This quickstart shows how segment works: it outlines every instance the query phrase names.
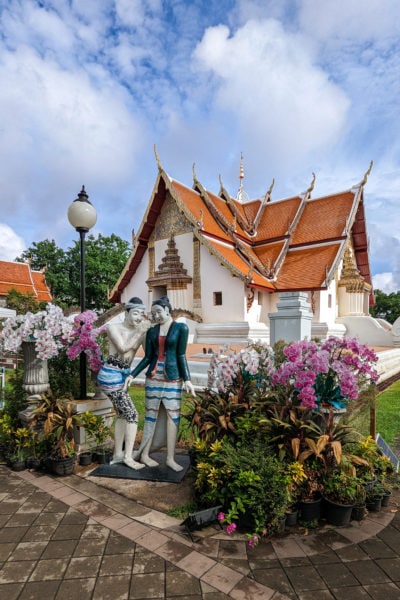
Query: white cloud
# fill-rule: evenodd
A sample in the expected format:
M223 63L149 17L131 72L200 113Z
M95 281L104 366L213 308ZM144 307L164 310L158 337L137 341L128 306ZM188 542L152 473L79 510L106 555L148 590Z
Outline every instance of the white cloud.
M16 257L20 255L26 248L24 240L18 235L7 225L3 223L0 223L0 260L10 261L14 261Z
M400 278L395 279L392 272L385 273L379 273L373 276L373 286L376 291L378 289L387 294L394 292L400 292Z
M294 166L305 162L310 154L320 151L328 152L338 140L344 129L349 102L342 90L332 82L324 71L313 63L313 58L305 38L285 31L279 22L272 20L248 22L233 34L223 25L207 29L202 40L198 45L194 55L200 67L214 75L213 82L217 107L231 115L231 120L239 124L242 139L250 146L250 140L255 153L267 155L269 164L287 171Z

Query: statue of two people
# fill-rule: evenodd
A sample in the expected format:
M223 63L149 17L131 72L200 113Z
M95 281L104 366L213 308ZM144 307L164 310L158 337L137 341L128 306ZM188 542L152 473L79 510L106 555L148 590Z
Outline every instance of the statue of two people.
M125 306L125 322L109 326L107 330L110 344L110 356L99 374L99 384L110 398L117 414L113 463L122 462L134 469L158 466L157 462L150 457L150 453L166 445L167 450L166 465L174 471L179 471L183 469L175 460L175 448L180 418L182 390L195 395L194 388L191 382L186 356L186 351L188 340L188 328L186 324L174 321L172 317L172 308L166 295L152 303L151 311L153 326L144 318L145 308L140 298L132 298ZM137 431L137 412L129 395L128 390L129 385L138 374L146 368L145 393L145 420L142 438L139 449L132 455L133 447ZM145 355L135 368L131 371L133 358L140 346L144 347ZM121 376L112 390L114 374L119 368ZM120 365L109 364L116 361L120 361ZM109 384L107 387L107 371L109 375Z

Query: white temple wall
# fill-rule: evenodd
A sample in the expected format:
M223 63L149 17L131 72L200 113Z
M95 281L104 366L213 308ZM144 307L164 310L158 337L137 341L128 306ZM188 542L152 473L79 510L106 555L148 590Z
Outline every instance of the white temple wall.
M135 274L124 289L121 295L121 303L125 303L131 298L135 296L141 298L148 309L149 309L151 304L149 296L148 287L146 283L148 276L148 252L146 252L143 257L141 262Z
M243 299L244 294L243 283L239 278L233 277L226 267L222 266L210 252L202 245L200 262L201 266L201 284L202 314L204 323L216 322L239 321L243 322L245 319L245 313ZM222 297L222 305L216 304L216 296L220 293Z

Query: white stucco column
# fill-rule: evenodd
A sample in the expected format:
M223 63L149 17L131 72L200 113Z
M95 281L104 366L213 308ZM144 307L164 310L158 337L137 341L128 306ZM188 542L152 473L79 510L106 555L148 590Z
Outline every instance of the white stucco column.
M311 306L308 300L308 295L303 292L286 292L279 294L279 301L277 304L277 312L273 313L269 313L270 325L270 345L273 346L276 341L283 340L286 342L299 341L305 339L311 339L311 325L312 317Z

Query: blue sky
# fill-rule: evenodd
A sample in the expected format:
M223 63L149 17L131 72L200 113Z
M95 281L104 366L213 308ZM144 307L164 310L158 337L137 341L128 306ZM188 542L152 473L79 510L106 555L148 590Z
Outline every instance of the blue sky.
M93 233L116 234L130 241L132 227L137 231L158 173L153 149L155 143L163 166L172 177L191 187L193 162L200 181L211 191L218 191L220 174L226 189L236 196L240 156L243 152L245 168L245 189L251 198L261 197L275 178L273 200L304 192L316 173L314 197L347 189L360 182L372 159L374 164L365 192L371 263L375 287L387 292L400 290L400 103L400 2L391 0L0 0L0 259L12 260L35 241L51 239L65 249L78 237L66 219L67 208L84 183L99 217Z

